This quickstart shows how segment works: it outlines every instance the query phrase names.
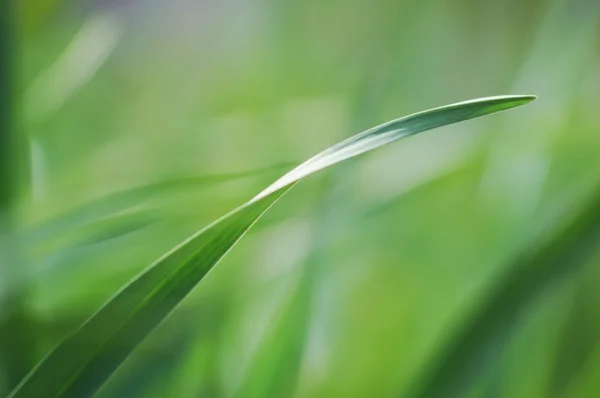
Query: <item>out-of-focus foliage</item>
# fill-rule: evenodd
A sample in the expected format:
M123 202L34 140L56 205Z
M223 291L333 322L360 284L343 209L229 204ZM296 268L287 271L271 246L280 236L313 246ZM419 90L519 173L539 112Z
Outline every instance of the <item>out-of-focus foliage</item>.
M2 233L2 248L11 247L11 262L2 257L2 325L18 325L1 345L19 348L1 352L4 370L0 385L6 393L19 378L139 270L199 228L248 199L282 170L271 167L300 160L352 133L397 116L441 104L493 94L534 92L542 98L528 109L419 136L309 179L284 199L132 355L98 394L104 397L260 396L265 391L283 391L297 397L402 396L470 321L520 253L539 247L537 237L555 234L559 214L577 214L585 196L600 180L600 115L600 3L588 0L418 1L279 1L269 0L181 1L37 1L19 2L19 33L20 147L19 182L10 233ZM595 397L600 393L598 331L600 265L597 253L542 285L502 332L503 346L477 358L478 371L466 375L464 397ZM242 173L254 170L266 171L216 184L162 184L201 177Z

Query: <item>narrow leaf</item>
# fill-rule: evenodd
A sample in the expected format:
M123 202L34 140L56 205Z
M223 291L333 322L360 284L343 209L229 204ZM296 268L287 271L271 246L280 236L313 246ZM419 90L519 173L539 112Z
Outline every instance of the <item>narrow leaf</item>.
M187 193L191 188L195 190L212 188L217 185L276 172L281 172L290 166L289 162L261 168L232 173L184 177L163 180L113 193L85 204L71 211L54 217L24 232L23 238L31 244L36 244L71 231L80 234L80 228L88 226L102 220L115 217L152 200L156 201L157 197L170 196L183 192Z
M150 333L233 246L258 219L272 205L299 180L319 170L410 135L437 127L516 107L534 100L535 96L502 96L463 102L415 114L383 124L352 137L318 154L286 174L251 200L201 230L159 259L126 285L107 303L78 329L55 348L23 381L11 394L11 398L40 397L83 397L93 395L140 342Z

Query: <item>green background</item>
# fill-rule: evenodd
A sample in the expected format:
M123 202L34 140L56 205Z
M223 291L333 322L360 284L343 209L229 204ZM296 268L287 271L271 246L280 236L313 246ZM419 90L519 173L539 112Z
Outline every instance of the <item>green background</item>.
M335 167L300 183L263 219L123 365L98 395L107 397L402 397L436 357L436 353L491 290L516 254L531 247L537 237L555 229L560 215L574 212L600 177L600 3L591 0L413 1L362 0L86 1L37 0L20 3L15 28L15 130L18 134L10 168L17 189L9 210L13 220L3 238L0 290L2 393L6 393L36 362L146 265L200 228L249 199L284 172L320 150L366 128L412 112L472 98L502 94L536 94L541 98L525 108L428 132ZM594 254L531 286L532 295L515 303L520 316L503 323L499 346L480 357L458 397L596 397L600 392L600 257Z

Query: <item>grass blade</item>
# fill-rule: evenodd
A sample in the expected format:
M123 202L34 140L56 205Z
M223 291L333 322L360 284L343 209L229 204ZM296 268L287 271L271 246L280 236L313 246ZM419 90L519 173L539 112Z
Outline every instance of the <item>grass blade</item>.
M33 227L24 233L23 239L27 239L29 244L36 244L71 231L78 233L80 228L125 212L163 197L173 196L177 193L186 192L193 188L194 190L211 188L217 185L248 178L266 175L271 173L284 171L284 167L290 167L289 163L283 163L261 168L232 173L185 177L160 181L120 191L103 197L88 203L72 211L56 216Z
M535 96L502 96L464 102L422 112L389 122L361 133L323 151L286 174L251 200L229 213L195 234L151 265L123 288L77 330L56 347L23 381L11 394L10 398L41 397L79 397L93 395L140 342L154 329L266 211L289 189L299 180L315 172L352 157L356 156L404 137L437 127L516 107L534 100Z

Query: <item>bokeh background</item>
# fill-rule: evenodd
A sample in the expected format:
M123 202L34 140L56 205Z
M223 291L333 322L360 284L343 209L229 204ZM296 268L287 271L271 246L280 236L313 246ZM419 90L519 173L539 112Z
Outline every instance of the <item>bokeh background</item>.
M600 179L600 5L597 0L304 0L31 0L19 2L14 38L16 59L14 116L19 145L10 153L14 198L3 210L12 217L4 227L0 317L2 321L0 395L6 394L34 364L147 264L199 229L255 195L278 176L320 150L366 128L409 113L462 100L500 94L538 94L539 100L521 109L424 133L322 172L296 186L209 275L155 332L139 347L97 395L107 397L402 397L470 312L495 285L504 268L541 235L557 228L560 215L573 213ZM564 271L531 287L537 293L515 303L520 316L508 319L499 348L481 357L477 371L468 374L459 397L600 397L600 256L588 256L582 264L564 264Z

